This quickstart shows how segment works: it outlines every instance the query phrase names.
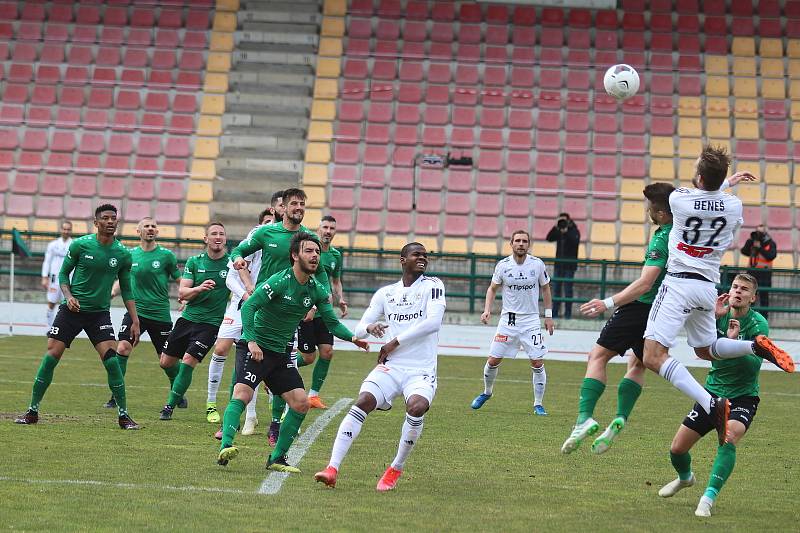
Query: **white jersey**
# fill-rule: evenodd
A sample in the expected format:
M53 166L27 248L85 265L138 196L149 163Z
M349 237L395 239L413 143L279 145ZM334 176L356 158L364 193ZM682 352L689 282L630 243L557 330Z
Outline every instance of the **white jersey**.
M550 280L545 265L541 259L527 254L522 264L518 264L512 255L498 262L492 277L492 283L502 286L502 316L507 319L509 313L514 314L517 322L524 323L539 322L539 299L540 287L549 284Z
M388 332L384 337L387 343L396 338L399 342L399 347L390 354L384 366L424 371L436 375L438 335L446 306L444 285L437 277L420 276L410 287L404 287L402 280L381 288L376 292L355 331L358 337L363 338L367 336L366 327L384 317L388 325Z
M72 242L71 238L64 241L61 237L50 242L47 246L44 261L42 265L41 277L56 277L56 281L65 257Z
M238 311L241 299L246 289L240 277L239 272L233 266L233 261L228 261L228 273L226 279L226 286L230 289L232 294L228 307L228 311ZM251 274L251 278L255 281L261 266L262 251L259 250L244 258L248 264L247 269ZM261 226L255 226L249 232L247 238L248 238Z
M720 282L720 265L722 257L733 241L735 233L743 222L742 213L742 202L738 197L718 191L706 191L698 189L678 188L668 197L673 217L673 226L669 236L669 256L666 270L671 273L691 273L698 274L715 283Z

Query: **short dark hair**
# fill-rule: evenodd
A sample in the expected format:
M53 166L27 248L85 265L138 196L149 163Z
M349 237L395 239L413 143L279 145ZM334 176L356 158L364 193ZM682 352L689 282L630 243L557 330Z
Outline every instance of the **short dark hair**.
M758 287L759 287L757 279L752 275L748 273L738 273L733 279L740 279L751 284L753 287L753 292L755 295L758 291Z
M73 223L69 220L64 220L61 222L61 226L63 226L65 224L69 225L71 229L73 227Z
M274 215L272 208L267 208L260 212L258 218L258 224L261 224L265 216L270 215Z
M564 217L568 220L572 220L570 215L566 212L563 212L559 214L557 218L561 218Z
M425 249L425 247L422 243L418 242L414 241L416 242L412 242L408 243L402 247L400 254L401 257L407 257L411 247L416 246L423 247L421 248Z
M663 182L658 182L647 185L643 190L643 194L648 201L658 210L671 214L671 211L669 203L669 197L675 189L673 185Z
M301 189L297 188L290 188L283 191L282 195L282 199L285 205L291 197L296 197L302 199L304 202L307 198L307 194Z
M703 178L705 190L714 191L719 189L724 180L727 175L730 162L730 158L725 147L721 146L705 145L700 155L700 160L697 165L697 174Z
M271 202L270 202L273 207L277 204L278 200L282 200L283 198L284 191L283 190L279 190L279 191L274 192L271 198Z
M223 228L224 231L225 227L223 223L218 221L213 221L208 223L205 227L205 233L207 234L209 230L212 226L219 226Z
M326 215L321 218L321 222L331 222L336 223L336 219L331 215Z
M528 231L520 229L519 229L517 230L516 230L511 234L510 241L513 242L514 238L517 234L525 234L528 238L529 243L531 241L531 237Z
M299 255L302 242L307 241L313 241L321 249L320 241L316 235L302 231L298 231L292 238L290 242L290 262L293 266L294 262L293 254L297 254Z
M117 207L111 204L102 204L97 207L94 214L94 219L98 219L101 213L105 211L111 211L118 215Z

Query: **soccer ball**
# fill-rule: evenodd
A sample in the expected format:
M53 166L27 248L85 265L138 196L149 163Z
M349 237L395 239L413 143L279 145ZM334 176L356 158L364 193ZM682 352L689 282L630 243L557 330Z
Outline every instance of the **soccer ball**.
M640 85L640 79L636 70L631 66L624 64L618 64L609 68L606 72L604 78L604 86L607 93L615 98L619 100L624 100L636 94Z

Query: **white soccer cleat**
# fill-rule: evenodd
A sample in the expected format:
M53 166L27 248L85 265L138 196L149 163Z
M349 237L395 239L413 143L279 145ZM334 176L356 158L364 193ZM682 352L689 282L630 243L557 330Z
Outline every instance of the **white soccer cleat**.
M246 419L241 431L241 434L245 436L252 435L255 433L255 428L258 424L258 420L257 417L250 417Z
M562 446L561 453L568 454L576 450L587 437L595 434L599 430L599 425L593 418L589 418L582 423L574 427L571 433Z
M704 496L702 496L695 511L695 516L702 517L711 517L712 511L713 501L708 498Z
M694 485L696 481L694 474L693 473L689 480L684 481L677 478L663 486L659 491L658 495L665 498L674 496L676 494L682 489L690 487Z

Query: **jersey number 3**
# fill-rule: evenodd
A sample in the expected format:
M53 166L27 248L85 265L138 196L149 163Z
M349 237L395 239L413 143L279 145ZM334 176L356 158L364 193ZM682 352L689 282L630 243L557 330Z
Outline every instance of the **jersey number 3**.
M683 241L691 245L696 245L700 237L700 231L704 222L700 217L688 217L684 225L688 228L683 231ZM706 242L703 246L718 246L720 243L715 240L723 229L726 227L727 222L725 217L718 217L710 220L710 228L715 231Z

